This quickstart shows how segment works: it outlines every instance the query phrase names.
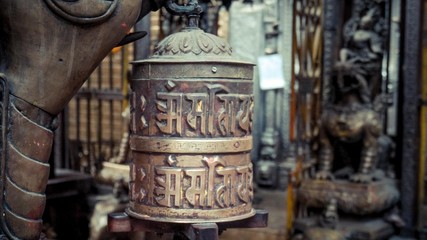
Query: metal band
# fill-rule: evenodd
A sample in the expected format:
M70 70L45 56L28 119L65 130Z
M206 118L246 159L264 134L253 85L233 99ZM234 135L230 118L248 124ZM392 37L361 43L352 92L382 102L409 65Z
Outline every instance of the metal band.
M155 58L147 60L133 62L134 67L133 80L137 83L148 79L151 80L162 80L185 81L199 81L203 79L212 79L215 81L222 81L226 82L235 81L239 81L246 82L252 86L253 70L253 65L249 63L238 61L220 62L207 59L189 62L189 60L185 65L184 59L174 59L173 57L159 60ZM168 71L164 72L164 66L166 62L168 65ZM223 51L220 56L227 56L229 52ZM218 48L218 52L222 50ZM215 56L215 60L219 57ZM197 68L197 72L193 71ZM236 69L240 69L237 72Z
M243 219L248 218L256 214L252 208L252 204L246 204L237 206L233 208L204 210L205 209L192 209L190 214L188 209L180 209L157 207L148 206L144 205L140 205L130 201L130 208L126 208L126 213L132 216L140 219L163 222L186 223L194 223L211 221L218 222L223 222L234 221ZM223 215L230 215L231 212L231 216L225 217ZM142 212L147 213L147 215L140 213ZM159 217L159 213L164 215ZM193 216L199 216L196 218Z
M52 131L46 128L39 123L28 117L41 116L42 112L38 108L32 109L20 104L23 109L22 113L15 105L15 101L21 101L11 97L8 82L4 74L0 74L0 87L3 97L0 101L0 106L2 114L2 120L1 135L2 133L1 170L2 174L0 184L0 188L2 195L0 203L0 218L1 229L8 239L38 239L42 228L42 217L46 199L44 193L48 178L49 172L49 167L48 162L53 139L53 135ZM43 122L49 118L47 115L36 119Z
M252 137L250 136L239 138L233 138L199 139L167 138L151 137L131 136L130 141L130 146L133 151L164 153L198 153L196 154L205 153L228 153L247 152L252 150Z

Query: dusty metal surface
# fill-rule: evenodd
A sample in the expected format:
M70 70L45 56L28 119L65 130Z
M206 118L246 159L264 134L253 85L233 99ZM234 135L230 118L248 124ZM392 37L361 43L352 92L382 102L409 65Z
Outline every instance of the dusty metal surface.
M33 108L33 106L19 99L9 95L8 81L4 75L1 76L2 84L2 136L1 140L3 148L2 150L1 167L2 177L0 186L2 192L1 211L1 225L3 233L14 239L34 239L38 238L42 227L42 217L45 205L46 197L44 193L48 178L49 172L49 166L48 162L53 140L53 132L45 127L52 125L52 117L46 113Z
M189 17L190 26L181 32L169 36L158 45L152 59L134 62L134 78L132 82L131 111L131 131L130 144L132 152L130 208L126 211L133 217L164 222L194 223L199 222L219 222L237 220L249 217L256 213L252 208L253 189L252 182L253 169L249 154L252 147L252 114L253 104L252 85L253 65L235 60L231 55L231 48L225 41L213 35L205 33L197 28L197 18Z
M126 35L140 16L146 15L150 11L159 7L162 1L136 1L130 0L92 1L39 0L35 1L15 0L0 0L0 28L2 32L0 65L2 86L2 123L2 153L2 174L1 187L2 195L0 212L1 231L10 239L39 239L42 225L41 219L43 212L46 198L44 194L49 174L48 162L52 146L53 136L52 130L56 128L57 122L55 118L103 58L122 40L127 41Z
M8 34L8 40L5 44L4 50L6 57L2 59L5 69L5 73L10 79L11 86L14 90L13 94L22 98L26 101L52 114L58 114L100 62L118 42L122 40L135 23L140 13L137 9L141 9L143 15L147 14L152 8L152 2L123 0L107 1L85 1L41 0L29 2L24 0L18 1L2 0L0 15L2 20L0 28ZM106 16L92 18L92 16ZM41 20L39 16L44 16Z

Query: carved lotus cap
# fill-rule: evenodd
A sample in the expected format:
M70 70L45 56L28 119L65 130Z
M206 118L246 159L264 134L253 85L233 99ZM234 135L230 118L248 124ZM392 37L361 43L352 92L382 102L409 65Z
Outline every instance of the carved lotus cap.
M196 56L211 57L232 57L232 49L230 45L223 39L219 37L212 34L206 33L198 28L187 28L179 32L171 35L167 37L162 41L155 47L155 52L152 58L167 57L192 57Z

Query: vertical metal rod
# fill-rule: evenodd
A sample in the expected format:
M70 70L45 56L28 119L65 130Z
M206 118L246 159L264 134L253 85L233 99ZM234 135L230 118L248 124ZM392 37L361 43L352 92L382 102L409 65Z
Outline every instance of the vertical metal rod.
M69 107L67 106L63 111L63 132L63 154L62 152L63 160L63 168L67 169L71 169L70 153L70 149L69 126Z
M398 109L399 89L400 82L399 82L401 59L402 54L400 50L401 40L401 0L392 0L391 7L390 35L390 44L389 57L388 74L387 93L391 95L392 102L391 106L387 106L387 124L386 122L387 130L386 134L393 136L397 136Z
M128 85L129 87L129 81L128 77L129 73L129 50L127 46L122 47L121 56L121 79L120 86L122 90L123 98L121 106L121 111L122 113L126 111L129 105L129 90ZM125 123L121 125L123 126L128 126L128 123ZM122 118L123 122L128 120L126 118ZM125 127L126 131L128 131L128 127ZM123 132L125 129L122 129Z
M97 132L98 152L96 160L97 167L98 167L100 163L99 161L102 154L102 147L103 143L102 139L103 133L103 125L102 106L103 108L102 100L100 99L98 99L98 116L97 131ZM98 67L97 71L98 77L98 89L102 89L102 78L103 80L102 71L102 62Z
M110 157L112 157L114 153L114 134L113 136L114 128L114 104L113 100L109 100L109 109L110 137L109 141L110 153ZM114 81L113 80L114 76L113 61L113 56L111 53L109 56L109 86L110 90L113 90L114 88L114 84L113 86Z
M281 131L282 147L284 154L285 159L292 159L288 158L290 154L290 137L289 133L290 129L290 98L291 88L290 83L293 75L294 63L294 54L293 47L292 43L295 19L294 2L293 0L281 0L279 3L279 9L281 9L281 13L279 15L281 19L281 36L279 50L284 59L283 64L284 74L286 83L283 92L281 103L282 106L280 127Z
M76 120L76 137L77 151L83 151L83 149L79 149L81 144L81 138L80 134L81 124L80 117L81 119L80 102L80 98L76 98L76 116L75 114ZM77 170L76 162L72 160L71 164L71 168L75 170ZM78 166L80 169L81 167L81 165L80 167L81 161Z
M264 133L273 133L275 130L275 115L275 90L267 90L263 93L265 93L265 128Z
M302 74L301 72L303 68L302 64L301 53L302 49L298 47L301 45L301 29L303 24L303 20L301 14L303 2L301 1L295 1L294 8L294 12L295 16L294 21L295 26L294 27L295 31L293 33L294 37L293 42L293 57L298 56L297 65L298 63L299 69L297 73L294 65L294 73L291 82L291 102L290 100L291 107L290 116L291 114L290 129L290 139L293 144L297 139L297 133L298 135L297 126L298 123L297 118L298 113L297 110L297 93L298 77Z
M123 74L121 74L120 89L122 89L126 86L124 86L125 80L126 77L124 72L125 68L125 61L126 63L125 58L127 57L126 54L126 46L123 46L121 49L121 64L120 62L121 71L119 71Z
M420 137L421 135L420 144L420 151L419 184L418 192L419 196L418 201L420 212L424 212L427 210L426 205L426 193L425 189L426 185L426 172L427 150L427 105L423 104L421 107L420 120ZM422 90L421 97L424 103L427 99L427 39L423 37L422 56ZM427 220L423 214L418 214L418 227L421 228L427 225ZM423 29L424 35L427 30L427 26L424 24ZM424 14L427 9L427 5L425 5Z
M402 117L402 158L401 175L402 173L401 192L402 192L401 199L402 217L406 225L401 234L406 237L414 237L416 231L413 227L417 225L416 221L418 210L417 197L419 158L419 105L420 83L421 55L422 13L423 6L421 0L407 0L404 9L405 13L404 34L404 51L402 75L403 90Z
M86 142L87 148L87 157L88 170L90 174L94 174L93 170L93 162L91 144L91 119L92 121L91 114L91 98L90 94L88 94L86 100L87 104L86 109L87 115L86 132L87 144ZM87 87L90 91L91 85L91 79L90 77L87 83Z
M425 187L426 175L426 171L425 166L426 168L427 150L427 106L421 106L420 121L420 158L419 173L418 200L418 204L419 212L424 212L425 207L426 196ZM422 92L421 96L423 100L427 99L427 77L426 79L427 74L426 63L423 62L422 85ZM418 214L418 228L422 228L426 223L427 219L423 215L425 214ZM423 61L427 60L427 53L426 49L423 49ZM425 48L425 46L422 47Z
M310 117L308 97L311 93L308 91L307 86L312 79L310 79L309 65L310 57L311 37L309 32L311 28L310 13L311 15L309 2L305 1L301 7L301 11L304 19L303 26L300 33L301 35L301 45L303 46L303 50L301 55L302 63L301 74L299 80L299 94L302 99L299 112L301 115L300 122L301 120L300 132L296 133L301 136L301 146L304 155L302 156L304 161L309 161L310 152L309 145L308 133L310 126L308 125L310 122Z
M283 95L283 89L276 89L275 92L276 92L275 95L276 99L275 100L275 124L274 129L279 130L281 127L282 122L281 121L282 112L283 108L282 109Z
M50 171L49 178L50 178L54 176L54 169L57 168L62 168L66 167L63 161L63 145L62 145L64 138L62 133L64 128L63 122L64 118L63 113L60 113L57 117L57 121L59 122L58 127L54 132L54 138L53 155L54 153L53 160L53 165L51 162Z

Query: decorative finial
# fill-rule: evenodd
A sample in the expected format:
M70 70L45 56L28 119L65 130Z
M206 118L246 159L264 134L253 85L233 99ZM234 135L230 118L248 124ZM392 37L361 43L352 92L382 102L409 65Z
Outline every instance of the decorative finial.
M179 5L172 0L167 0L165 7L172 15L186 15L188 19L188 28L198 28L200 14L202 13L202 9L197 0L189 0L189 2L184 6Z

